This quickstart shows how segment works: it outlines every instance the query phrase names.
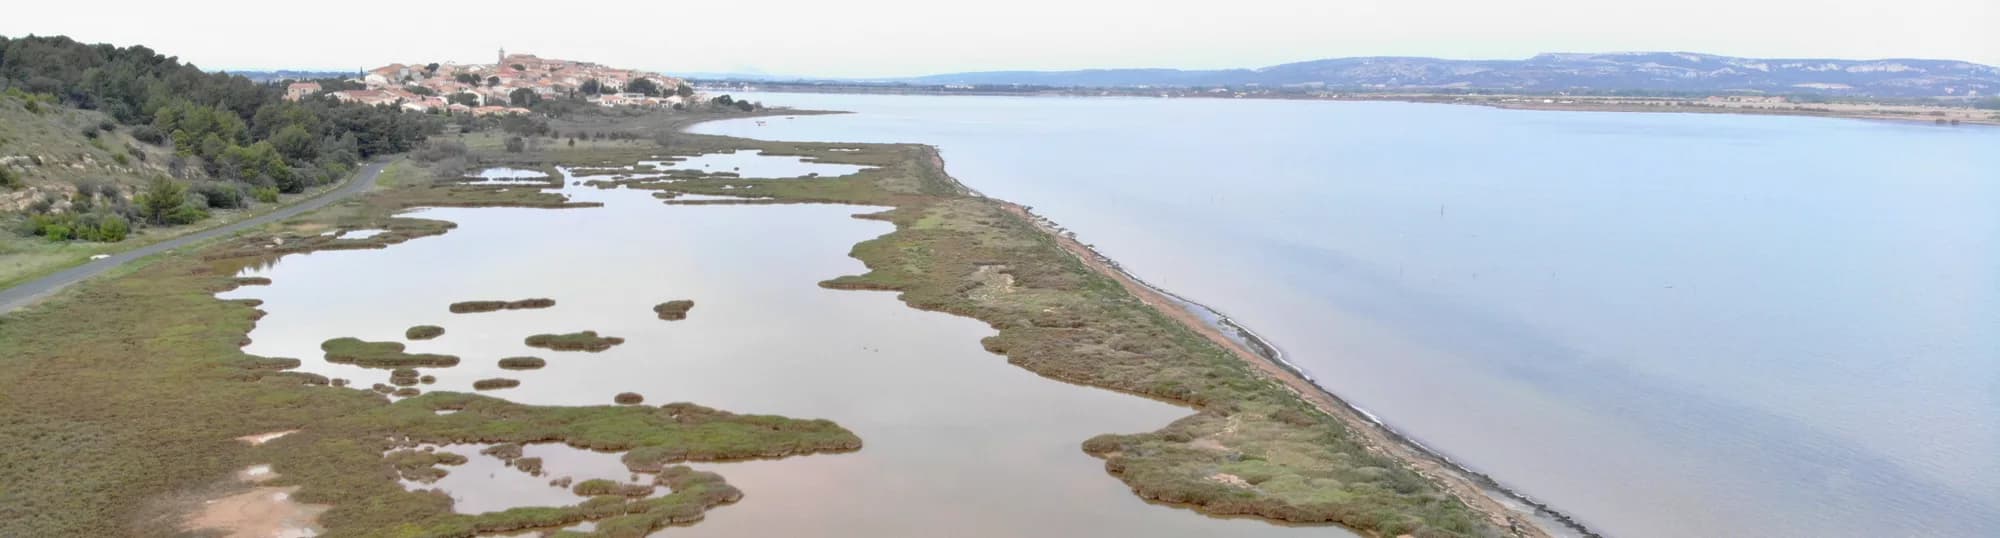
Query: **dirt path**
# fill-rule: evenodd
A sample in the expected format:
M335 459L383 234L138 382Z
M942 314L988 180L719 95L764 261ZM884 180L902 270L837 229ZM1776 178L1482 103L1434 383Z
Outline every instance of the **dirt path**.
M1326 412L1347 424L1350 430L1359 434L1370 448L1410 464L1416 471L1434 480L1469 506L1485 514L1498 526L1520 537L1539 538L1552 536L1540 523L1513 507L1519 500L1503 498L1480 480L1461 471L1458 467L1414 446L1362 416L1346 403L1289 369L1266 358L1226 335L1219 329L1181 306L1180 302L1137 280L1109 263L1092 249L1046 225L1044 221L1020 206L1009 202L994 200L1006 210L1033 223L1093 270L1116 280L1129 292L1154 308L1226 349Z
M136 260L171 250L234 234L247 229L290 218L305 212L314 210L366 191L372 186L387 164L388 160L378 160L366 164L338 188L263 215L114 254L0 291L0 315L31 305L66 288Z

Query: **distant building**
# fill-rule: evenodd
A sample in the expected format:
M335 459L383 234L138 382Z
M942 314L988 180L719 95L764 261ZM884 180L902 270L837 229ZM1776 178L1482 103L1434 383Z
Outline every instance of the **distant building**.
M288 85L284 99L291 101L298 101L321 91L321 85L314 82L296 82Z

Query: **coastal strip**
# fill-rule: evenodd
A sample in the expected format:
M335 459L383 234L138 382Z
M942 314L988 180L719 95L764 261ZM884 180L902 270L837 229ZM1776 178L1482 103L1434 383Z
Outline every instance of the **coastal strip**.
M1370 448L1412 465L1418 472L1444 486L1446 490L1472 508L1506 523L1507 528L1520 536L1579 536L1593 538L1602 536L1581 521L1519 491L1507 487L1489 475L1476 471L1425 445L1317 384L1313 377L1301 367L1285 359L1281 350L1269 341L1215 309L1144 281L1105 255L1075 239L1073 235L1052 220L1034 213L1028 207L998 199L986 198L1031 223L1091 269L1114 280L1143 302L1259 369L1317 407L1364 436ZM1216 321L1210 322L1196 312L1206 312ZM935 165L941 170L945 167L940 156ZM966 192L985 197L967 187ZM948 182L958 180L946 174Z

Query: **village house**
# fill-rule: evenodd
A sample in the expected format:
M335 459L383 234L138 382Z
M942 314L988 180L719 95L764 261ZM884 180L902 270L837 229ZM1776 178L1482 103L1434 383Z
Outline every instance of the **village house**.
M288 85L284 99L288 101L299 101L305 98L320 92L322 88L320 84L313 82L295 82Z

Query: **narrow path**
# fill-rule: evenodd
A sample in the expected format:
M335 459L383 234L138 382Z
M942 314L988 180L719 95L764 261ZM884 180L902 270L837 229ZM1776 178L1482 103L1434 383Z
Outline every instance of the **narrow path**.
M353 196L369 189L390 161L378 160L366 164L338 188L266 214L111 255L0 291L0 314L9 313L32 304L68 287L140 258L220 237L232 235L246 229L289 218Z

